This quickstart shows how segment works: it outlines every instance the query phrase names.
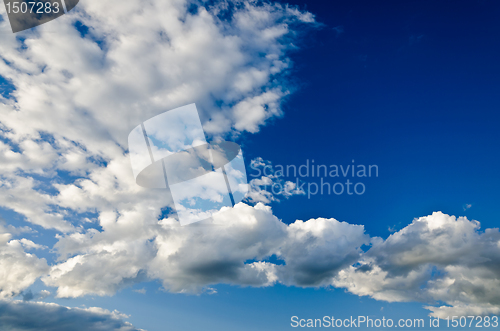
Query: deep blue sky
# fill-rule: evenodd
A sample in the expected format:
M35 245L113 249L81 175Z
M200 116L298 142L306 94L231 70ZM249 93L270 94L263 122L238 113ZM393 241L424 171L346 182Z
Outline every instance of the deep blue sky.
M303 49L294 54L293 78L302 85L285 106L285 116L248 139L245 155L260 156L277 164L303 164L308 158L324 164L350 164L353 158L358 164L378 164L380 177L367 182L367 193L362 196L317 196L310 199L298 197L273 205L276 214L287 222L314 217L332 217L352 223L364 224L371 235L388 236L388 226L404 227L413 219L439 210L454 215L464 215L480 221L484 227L496 227L500 179L498 175L499 151L500 66L499 59L500 23L500 3L492 1L411 1L389 2L355 1L290 1L315 14L318 21L324 24L323 28L308 34L302 45ZM469 210L464 211L463 204L473 204Z

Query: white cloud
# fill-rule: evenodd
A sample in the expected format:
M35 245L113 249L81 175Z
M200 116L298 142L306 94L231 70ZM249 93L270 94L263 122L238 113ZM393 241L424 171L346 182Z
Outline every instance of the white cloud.
M12 234L7 232L0 224L0 299L8 298L20 294L22 290L33 284L39 277L48 272L49 268L45 259L39 259L34 254L26 252L26 250L41 248L41 246L36 244L31 241L26 239L16 240L11 240Z
M185 0L157 1L96 1L83 1L69 14L36 29L18 34L0 34L0 74L15 87L10 98L1 98L0 189L0 207L12 210L37 226L59 231L54 251L58 254L58 261L42 279L47 283L58 287L57 295L70 297L88 294L108 295L141 278L160 250L162 236L168 235L156 224L162 209L173 206L168 192L142 189L134 181L126 148L129 130L142 121L166 110L194 102L198 105L206 132L217 136L237 135L242 131L256 132L268 119L281 113L280 104L288 91L287 71L291 64L288 55L301 24L315 25L313 15L284 5L237 1L220 3L192 11L191 3ZM273 281L273 270L265 263L242 267L254 276L241 271L240 279L248 283ZM6 276L6 293L20 291L44 273L26 273L27 281L19 283L9 290L11 279ZM88 221L88 213L96 214L96 228L86 229L81 224ZM6 247L16 245L16 253L21 255L22 241L11 241ZM84 36L74 27L78 20L89 32ZM3 27L7 24L5 12L1 12ZM243 250L240 257L253 255ZM9 254L2 263L10 263ZM201 279L194 287L207 282Z
M224 283L243 286L269 286L279 282L289 285L308 286L327 286L338 271L357 261L361 253L360 246L369 243L369 238L364 232L364 227L330 219L316 219L305 222L299 220L288 226L273 215L271 208L260 203L253 207L241 203L232 208L225 208L215 215L213 221L183 227L173 218L163 219L152 246L145 240L133 242L116 240L112 244L104 245L102 235L98 234L91 238L80 235L64 237L56 247L71 254L69 247L90 247L86 251L53 267L49 276L42 278L47 285L58 287L58 297L74 297L87 294L110 295L122 287L144 279L143 271L151 279L160 279L168 291L199 293L212 284ZM283 261L283 266L265 261L273 255ZM84 243L94 240L93 245Z
M500 314L500 306L491 304L471 305L465 305L461 302L457 302L452 304L452 306L441 306L437 307L431 306L424 307L432 312L429 316L438 317L444 319L448 317L457 316L471 316L492 315L496 315ZM480 321L476 317L474 325ZM482 325L482 321L481 323L478 325Z
M320 219L311 219L305 222L299 220L287 226L288 238L281 246L279 256L284 259L286 265L281 267L280 281L285 284L299 286L328 286L339 271L358 261L362 253L361 246L369 244L370 240L369 236L364 233L364 227L360 225L354 225L332 219L318 218Z
M280 105L288 90L287 70L291 66L287 51L295 48L293 42L301 24L315 25L313 15L284 5L237 1L225 2L193 12L187 9L192 4L183 0L161 1L111 1L87 1L80 4L71 13L31 31L0 35L0 74L15 86L11 99L2 99L0 105L2 116L1 125L0 160L3 166L0 175L0 206L21 214L34 224L68 233L81 230L72 221L73 211L101 213L134 209L131 203L140 202L158 208L171 205L171 199L142 189L132 180L126 142L129 131L140 122L166 110L195 102L201 111L205 132L215 135L237 134L241 131L257 132L267 119L281 114ZM40 191L38 180L31 178L33 174L41 175L59 193L54 196ZM74 25L77 20L88 28L88 34L83 37Z
M286 225L279 221L272 213L269 207L259 204L254 207L241 203L231 209L226 208L216 215L212 224L206 225L182 227L173 219L162 220L162 231L155 241L158 250L156 256L149 265L149 273L152 278L162 279L165 288L177 292L198 292L203 287L211 284L224 283L240 285L263 286L272 285L276 280L276 269L273 264L262 262L244 263L250 260L263 260L278 249L279 245L286 237Z
M435 316L443 316L456 308L457 313L465 311L486 314L498 311L500 304L500 233L498 229L487 229L481 232L479 222L471 221L464 217L457 218L436 211L431 215L416 219L408 226L393 234L386 240L374 238L372 248L366 252L358 264L343 270L334 280L333 285L346 288L351 292L358 295L368 295L378 300L393 301L418 301L434 304L444 301L448 306L428 306Z
M53 206L58 204L56 198L44 192L37 189L39 182L31 177L25 177L14 175L8 175L4 177L0 176L0 206L10 209L24 216L27 221L45 228L52 228L61 231L71 231L75 228L69 222L64 219L64 214Z
M50 271L50 275L42 278L47 285L57 287L57 297L76 297L90 294L94 294L102 296L115 294L120 289L146 279L140 272L145 266L146 262L152 258L152 250L148 247L147 242L124 242L115 242L109 245L102 245L96 244L89 253L84 254L80 254L52 267Z
M146 294L146 292L147 292L145 288L140 288L142 289L136 289L132 291L142 294Z

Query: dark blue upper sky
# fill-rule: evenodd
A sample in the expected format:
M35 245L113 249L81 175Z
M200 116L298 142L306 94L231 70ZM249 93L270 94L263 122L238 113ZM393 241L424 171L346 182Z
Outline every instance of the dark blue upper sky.
M499 47L500 37L500 3L492 1L411 1L389 2L355 1L290 1L315 14L318 21L324 24L323 28L308 33L302 45L303 49L294 55L293 76L300 86L284 106L285 116L248 139L246 149L246 156L260 156L277 164L304 164L308 158L319 164L351 164L353 158L359 164L378 164L380 177L366 181L367 191L364 196L334 196L296 197L273 206L277 215L292 223L296 218L329 217L365 225L372 235L388 236L388 226L404 227L413 219L439 210L454 215L464 215L479 220L485 228L494 226L498 197L499 132L500 80ZM473 204L469 210L464 210L464 204Z

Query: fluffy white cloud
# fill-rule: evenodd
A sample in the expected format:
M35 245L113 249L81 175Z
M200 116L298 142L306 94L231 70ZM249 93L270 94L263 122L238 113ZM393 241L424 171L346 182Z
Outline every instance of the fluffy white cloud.
M456 315L460 312L483 314L498 313L500 306L500 234L499 229L487 229L481 232L479 222L471 221L464 217L457 218L436 211L431 215L416 219L408 226L393 234L385 240L374 238L373 245L357 264L341 271L332 284L336 286L344 287L354 294L367 295L379 300L391 301L419 301L429 303L445 302L447 306L427 307L432 311L432 315L442 317L454 310Z
M242 131L257 132L267 119L280 114L280 103L288 92L287 73L290 63L287 52L295 47L293 41L300 24L315 24L312 15L284 5L242 1L223 2L204 7L185 0L159 1L113 1L83 1L69 14L34 30L15 35L7 33L0 34L0 75L9 81L15 89L9 98L0 100L1 121L0 160L3 164L0 174L0 206L14 210L35 224L65 232L79 231L72 212L123 212L135 209L137 201L158 208L171 205L170 197L140 189L132 179L129 159L126 150L129 131L139 123L169 109L194 102L198 105L206 132L215 136L236 135ZM29 178L35 174L42 176L58 194L49 195L39 191L39 181ZM79 25L85 33L78 31L75 25Z
M160 279L168 291L196 293L213 284L224 283L245 286L268 286L280 281L289 285L310 286L327 285L338 271L356 261L361 253L360 246L370 241L362 226L352 225L332 219L316 219L305 222L298 221L290 225L283 223L272 214L271 208L260 203L253 207L240 202L233 208L225 208L215 215L212 221L182 227L174 218L162 219L152 244L146 239L133 241L117 238L106 244L104 234L95 233L93 237L76 234L62 238L56 247L69 255L77 253L72 248L81 249L79 254L52 267L49 275L43 278L45 284L58 287L58 297L74 297L86 294L110 295L120 288L142 280L146 276L151 279ZM284 263L276 264L266 261L274 255Z
M72 330L76 331L83 330L108 331L112 330L121 331L141 331L128 322L123 320L129 317L117 311L112 312L98 307L82 308L70 308L51 303L14 301L10 302L0 301L0 327L4 330L14 330L19 331L42 330L50 331L67 330Z
M215 216L212 223L183 227L179 226L178 222L171 218L162 221L162 230L155 242L158 250L156 255L149 265L151 277L162 279L165 288L175 292L197 291L201 287L222 282L243 285L263 286L273 284L276 280L276 271L274 265L264 262L244 263L250 260L263 260L275 252L281 243L286 237L286 225L279 221L272 213L269 207L259 204L254 207L241 203L232 208L225 208Z
M39 259L33 254L25 251L44 248L27 239L16 240L12 240L12 235L0 223L0 299L8 298L20 294L22 290L33 284L39 277L48 272L49 268L45 259Z
M363 226L350 224L332 219L312 219L304 222L299 220L289 225L276 218L269 207L259 203L253 207L240 203L234 208L226 208L214 216L214 221L183 227L173 218L163 219L153 235L153 244L145 245L150 241L121 242L117 239L107 246L102 245L98 233L95 242L87 253L78 255L55 266L44 280L47 284L59 287L58 296L71 297L87 294L111 294L120 288L144 278L160 279L167 290L175 292L200 292L214 284L223 283L245 286L269 286L279 282L291 286L309 287L326 286L344 287L354 294L391 302L404 301L418 301L436 306L428 306L434 316L444 316L452 311L482 314L495 313L499 310L500 286L499 262L500 236L498 229L479 230L479 222L438 213L417 219L385 240L365 234ZM60 239L60 251L74 252L68 247L86 247L84 235L74 235ZM279 262L269 262L273 255ZM443 301L447 306L435 305ZM371 248L364 251L363 246Z
M296 47L293 43L299 24L315 24L312 15L284 5L243 1L222 2L193 9L194 3L183 0L161 1L84 1L70 14L37 29L16 35L1 33L0 74L16 88L8 99L2 98L0 106L2 113L1 128L0 161L5 165L0 171L0 205L22 215L31 223L62 232L54 249L59 254L58 262L43 279L47 284L58 287L57 296L72 297L86 294L111 295L120 288L143 278L145 274L162 279L166 287L179 291L192 290L213 282L230 281L259 285L275 281L274 267L266 263L244 264L245 260L257 257L253 247L236 249L227 269L236 272L238 276L206 276L195 255L178 260L168 251L166 242L175 234L182 243L181 251L187 253L199 235L187 231L167 229L156 222L162 209L172 205L168 192L143 189L134 183L127 152L126 139L131 128L157 114L184 104L197 103L206 133L218 136L258 131L268 118L281 115L280 102L288 94L287 71L291 64L286 52ZM184 283L177 282L175 273L183 276L196 267L201 269ZM89 221L87 213L95 214L96 227L85 230L81 223ZM214 261L207 261L207 270L223 260L225 255L215 254ZM249 224L235 226L235 234L252 228ZM234 220L246 217L245 213L260 213L249 207ZM267 219L259 216L258 233L268 229L260 226ZM262 257L277 248L260 248ZM176 266L180 269L170 271L160 263ZM273 219L281 228L284 236L283 224ZM217 232L210 234L217 242Z
M364 227L360 225L354 225L332 219L319 218L309 220L305 222L299 220L287 226L287 239L281 246L279 256L287 263L281 267L280 281L286 284L298 286L328 286L339 271L358 261L362 253L361 246L369 244L370 240L369 236L364 233Z
M161 239L169 233L156 222L163 209L173 205L168 192L143 189L134 183L126 143L129 130L142 121L169 109L195 102L200 110L205 131L215 136L237 135L242 131L256 132L268 118L280 115L280 102L288 94L287 71L291 64L287 54L293 48L301 24L315 25L313 15L288 6L252 1L226 1L205 6L182 0L160 1L83 1L70 14L32 30L16 34L0 33L0 75L9 81L14 89L9 98L1 97L0 150L0 207L11 209L35 225L61 232L54 248L59 260L43 278L47 284L57 286L59 296L77 296L91 293L107 295L142 277L144 272L161 274L163 270L151 268L165 250ZM256 263L240 275L250 283L260 283L273 272L267 264ZM27 281L18 283L9 295L24 288L44 273L40 270ZM5 247L15 246L19 255L21 241L10 241ZM239 258L253 257L251 251L239 253ZM86 230L81 223L96 222L92 228ZM185 245L197 236L186 234ZM2 27L8 24L2 7ZM161 277L169 287L168 274ZM194 287L210 282L201 279ZM184 288L174 282L171 288ZM9 263L10 254L3 263ZM91 220L87 213L95 215ZM252 272L258 276L246 276Z

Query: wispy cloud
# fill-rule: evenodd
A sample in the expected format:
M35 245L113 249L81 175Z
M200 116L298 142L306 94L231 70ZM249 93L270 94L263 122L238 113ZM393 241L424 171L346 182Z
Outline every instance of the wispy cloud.
M146 294L146 289L144 288L140 288L142 289L138 289L132 290L135 292L142 294Z
M335 31L337 39L341 34L343 34L345 31L343 26L338 26L331 28Z

